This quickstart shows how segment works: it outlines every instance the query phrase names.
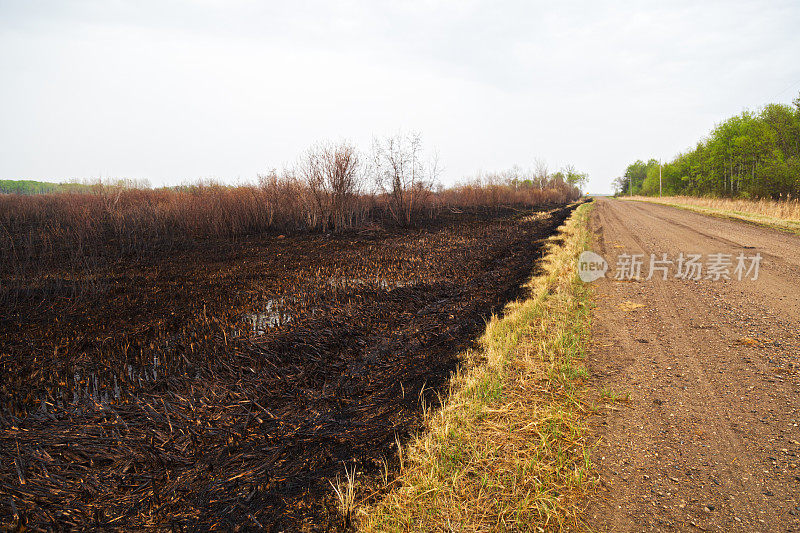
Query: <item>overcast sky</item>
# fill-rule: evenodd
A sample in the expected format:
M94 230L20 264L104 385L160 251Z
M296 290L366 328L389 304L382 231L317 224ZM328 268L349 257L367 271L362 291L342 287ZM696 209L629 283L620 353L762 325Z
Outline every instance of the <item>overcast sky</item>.
M0 1L0 177L57 181L69 178L143 178L158 186L208 178L231 182L253 180L258 173L291 164L314 141L348 139L366 149L371 138L406 130L421 131L426 145L437 148L445 171L441 180L450 184L476 173L546 160L553 169L569 162L590 174L589 192L611 191L611 180L636 158L670 158L700 140L716 123L747 108L755 110L769 102L791 103L800 89L800 1L649 2L457 1L328 1L164 0Z

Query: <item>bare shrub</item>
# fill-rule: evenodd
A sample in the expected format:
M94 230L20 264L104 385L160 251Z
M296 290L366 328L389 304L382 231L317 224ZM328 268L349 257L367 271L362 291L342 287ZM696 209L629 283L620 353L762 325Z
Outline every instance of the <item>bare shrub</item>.
M261 230L274 229L287 232L299 231L315 227L314 202L308 188L297 179L293 171L284 170L280 176L275 169L264 175L259 175L259 186L266 208L265 227Z
M438 174L438 158L424 159L421 137L417 132L408 134L400 134L382 139L373 139L370 167L370 173L375 184L386 200L386 205L393 220L400 225L410 225L414 215L432 207L433 191Z
M362 222L365 214L359 203L359 198L362 192L362 180L360 159L356 148L347 142L337 144L321 143L310 148L301 159L297 167L297 174L309 191L312 199L313 216L310 227L326 229L330 228L339 231L351 228Z
M332 224L335 231L354 227L363 221L364 212L358 205L359 196L362 192L362 176L360 168L360 161L356 148L344 142L334 147L328 146L323 152L324 171L331 198L331 212Z

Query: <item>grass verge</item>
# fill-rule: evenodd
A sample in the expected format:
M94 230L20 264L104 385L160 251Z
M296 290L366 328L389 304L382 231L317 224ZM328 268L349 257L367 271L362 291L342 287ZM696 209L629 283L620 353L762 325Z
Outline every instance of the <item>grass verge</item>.
M800 235L800 204L797 200L789 201L731 199L723 198L673 197L654 197L632 196L634 197L619 197L626 200L643 201L676 207L713 216L744 221Z
M357 528L364 531L499 531L512 530L553 531L581 526L578 512L581 499L594 483L584 422L588 409L581 400L588 374L582 363L590 324L589 289L577 276L577 256L587 247L589 236L587 222L592 203L579 206L557 236L551 238L540 274L530 280L528 298L508 305L502 317L492 317L477 349L467 354L468 364L451 380L448 398L438 410L427 413L424 430L401 451L401 470L385 497L377 503L359 508L356 513Z

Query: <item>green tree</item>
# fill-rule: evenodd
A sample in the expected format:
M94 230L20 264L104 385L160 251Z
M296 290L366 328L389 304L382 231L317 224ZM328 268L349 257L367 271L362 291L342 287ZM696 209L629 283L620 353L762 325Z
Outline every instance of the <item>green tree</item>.
M665 194L711 195L717 196L782 198L800 196L800 96L793 101L794 107L781 104L769 104L757 113L746 111L716 125L706 139L698 143L693 150L678 155L671 161L665 163L661 170L662 187ZM627 167L624 176L615 180L615 185L621 192L648 195L658 194L658 163L652 159L645 163L639 159Z

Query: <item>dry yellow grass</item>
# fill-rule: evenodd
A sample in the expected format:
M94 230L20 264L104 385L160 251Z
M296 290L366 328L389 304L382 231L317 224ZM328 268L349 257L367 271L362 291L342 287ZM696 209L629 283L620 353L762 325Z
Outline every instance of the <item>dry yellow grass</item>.
M679 207L707 214L729 218L733 218L794 232L800 232L800 201L796 200L784 201L777 201L764 199L756 200L718 198L705 198L678 196L674 197L647 197L636 196L623 198L640 201L644 201Z
M509 305L502 317L492 317L481 340L481 349L467 354L470 363L451 380L448 398L439 410L427 413L425 430L402 450L401 471L386 496L376 504L359 508L356 513L357 526L364 531L554 531L579 528L578 504L594 483L583 422L587 407L579 400L587 374L582 362L589 324L589 290L577 277L576 258L588 243L587 218L591 203L580 206L559 233L564 243L551 242L541 273L529 282L529 298Z

